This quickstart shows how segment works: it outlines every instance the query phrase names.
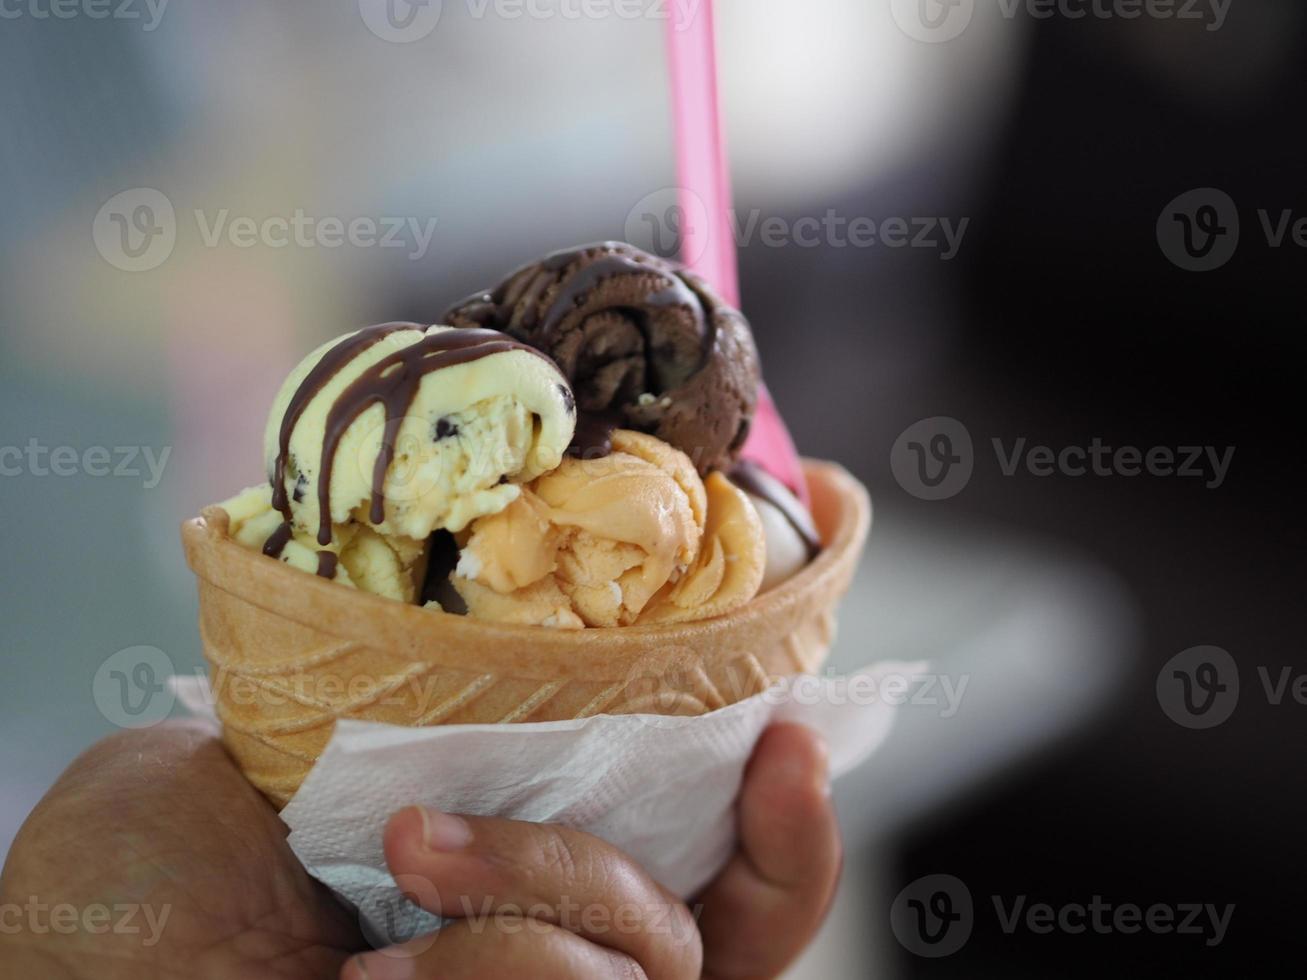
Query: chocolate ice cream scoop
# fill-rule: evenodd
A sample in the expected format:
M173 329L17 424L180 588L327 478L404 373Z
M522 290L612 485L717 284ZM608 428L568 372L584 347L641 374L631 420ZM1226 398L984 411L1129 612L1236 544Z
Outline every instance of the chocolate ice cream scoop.
M570 382L581 414L573 450L588 455L606 452L608 436L616 426L651 433L688 454L701 474L728 467L745 441L756 403L760 369L751 331L743 315L722 302L700 278L658 257L622 243L605 242L557 252L510 275L492 291L475 294L447 311L441 322L460 327L490 327L549 354Z

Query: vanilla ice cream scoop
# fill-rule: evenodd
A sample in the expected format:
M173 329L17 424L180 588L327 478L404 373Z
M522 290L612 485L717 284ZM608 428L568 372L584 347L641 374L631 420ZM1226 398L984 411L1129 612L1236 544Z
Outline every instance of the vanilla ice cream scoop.
M653 436L617 429L610 455L594 460L569 459L525 488L519 498L498 514L477 520L463 549L452 581L472 616L505 622L573 628L626 626L650 621L669 622L717 615L746 602L757 592L766 558L758 518L742 492L715 474L705 486L686 455Z
M730 480L746 493L758 514L766 541L766 569L760 591L766 591L783 582L809 563L821 549L820 537L810 514L801 502L783 483L755 464L746 461L738 464L730 473Z
M518 497L521 485L557 467L575 432L575 403L569 384L549 358L497 331L392 323L369 327L322 345L306 357L286 379L274 403L265 432L265 454L272 490L271 503L291 528L280 533L290 541L305 536L329 551L340 528L363 523L382 536L423 542L438 528L458 532L478 517L496 513Z
M361 590L407 603L415 602L424 575L427 558L426 542L395 536L384 537L363 524L351 524L334 527L332 544L322 549L310 535L296 532L273 507L269 485L263 484L244 491L220 505L229 517L228 533L234 541L249 549L273 555L288 565Z

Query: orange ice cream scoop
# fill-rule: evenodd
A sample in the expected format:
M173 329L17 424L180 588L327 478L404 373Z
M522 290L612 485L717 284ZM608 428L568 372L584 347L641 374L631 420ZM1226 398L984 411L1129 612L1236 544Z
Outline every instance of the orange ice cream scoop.
M705 482L708 504L706 523L696 559L679 578L667 584L650 602L638 620L639 624L665 624L710 618L724 614L750 600L760 590L766 567L765 534L758 512L745 494L720 473L712 473Z
M655 437L623 429L614 432L612 454L596 460L565 459L559 467L535 480L503 511L475 521L452 581L472 616L500 621L571 628L625 626L642 622L646 610L666 622L714 615L747 601L757 591L766 559L761 530L746 497L736 507L734 486L710 477L708 490L686 455ZM725 501L721 517L711 514L713 498Z

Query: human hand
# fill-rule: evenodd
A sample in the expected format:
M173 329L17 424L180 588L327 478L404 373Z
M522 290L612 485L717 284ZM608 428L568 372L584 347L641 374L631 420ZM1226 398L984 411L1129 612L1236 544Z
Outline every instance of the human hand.
M207 728L175 722L147 731L123 733L96 746L74 764L37 808L16 841L0 880L0 910L19 914L0 916L0 973L67 979L182 975L191 980L299 977L387 977L532 975L738 978L776 975L807 943L823 918L839 872L839 837L826 793L825 756L815 735L797 726L776 726L763 737L746 774L739 810L740 851L700 898L698 921L627 856L596 838L564 828L488 818L462 817L462 846L434 850L425 845L426 828L442 824L440 816L409 809L395 815L385 841L392 872L424 906L459 920L394 957L394 949L348 959L366 946L355 919L305 873L285 841L286 830L271 807L244 779ZM49 917L55 905L77 910L81 925L68 932L51 931ZM117 909L136 908L132 931L120 930ZM111 920L92 927L87 911L107 906ZM30 909L47 909L40 929Z
M739 851L696 903L697 917L625 854L596 837L564 827L482 817L457 816L411 808L394 816L385 833L385 853L391 870L412 901L452 921L436 934L358 957L346 966L341 980L416 980L427 977L632 977L729 980L777 976L809 942L826 914L840 871L840 839L828 795L825 749L815 734L799 725L778 725L764 734L748 767L738 806Z
M245 779L209 728L194 722L171 722L146 730L122 732L94 746L75 761L36 808L14 842L0 879L0 910L21 909L0 919L0 976L48 978L52 980L110 980L184 976L193 980L335 977L346 958L363 944L356 918L305 872L286 842L287 830L269 803ZM56 932L54 907L74 909L79 922ZM91 909L110 908L109 921L92 923Z

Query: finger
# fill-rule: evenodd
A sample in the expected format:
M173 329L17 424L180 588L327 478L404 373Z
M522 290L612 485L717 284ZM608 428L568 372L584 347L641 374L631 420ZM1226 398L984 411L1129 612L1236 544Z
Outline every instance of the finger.
M738 806L739 850L699 900L703 908L699 923L704 945L704 976L723 978L775 976L806 946L824 919L837 884L841 865L841 842L829 792L826 746L815 732L798 724L773 725L762 737L747 768Z
M646 975L630 957L586 940L549 922L503 915L478 924L467 921L454 922L434 934L407 943L354 957L341 969L340 980L422 980L439 977L444 980L532 977L541 980L554 980L626 978L644 980Z
M450 918L473 919L499 911L545 921L635 959L651 978L699 977L702 949L696 925L686 906L659 885L625 853L598 838L563 826L482 817L458 816L412 807L392 818L385 835L385 850L390 869L397 879L408 875L431 884L430 889L412 889L418 902L432 912Z

